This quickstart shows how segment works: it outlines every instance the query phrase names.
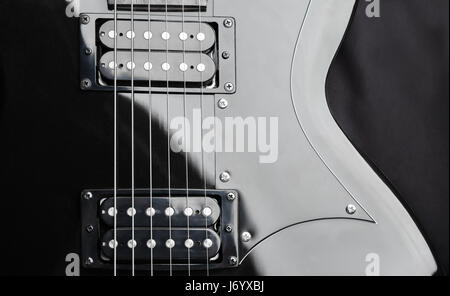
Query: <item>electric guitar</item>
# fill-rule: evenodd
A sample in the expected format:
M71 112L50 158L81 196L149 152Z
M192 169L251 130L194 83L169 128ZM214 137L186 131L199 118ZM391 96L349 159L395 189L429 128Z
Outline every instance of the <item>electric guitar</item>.
M34 94L47 100L27 103L24 119L15 132L27 131L32 137L19 139L27 168L1 172L10 186L5 191L20 199L39 189L45 198L33 200L21 209L13 208L21 233L29 233L29 237L8 237L17 249L40 254L37 260L46 274L89 275L361 275L431 275L438 269L428 245L409 213L348 140L333 118L328 108L325 87L328 71L352 17L356 0L66 0L65 20L55 30L59 46L39 49L50 57L55 50L62 59L49 59L42 65L28 65L30 72L39 74L38 67L54 67L53 77L36 77L37 81L53 81L62 97L54 98L35 87ZM19 151L8 151L13 163Z

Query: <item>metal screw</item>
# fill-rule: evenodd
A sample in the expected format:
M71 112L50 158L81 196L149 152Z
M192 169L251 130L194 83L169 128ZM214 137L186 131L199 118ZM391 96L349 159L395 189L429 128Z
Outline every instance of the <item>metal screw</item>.
M87 55L91 55L93 52L91 48L86 48L85 51L86 56Z
M228 224L227 226L226 224L225 231L229 233L230 233L234 230L233 229L232 225Z
M91 200L89 199L93 198L93 194L91 192L87 192L83 194L83 198L86 200Z
M346 212L351 215L355 214L357 210L357 207L355 205L351 204L349 204L346 208Z
M86 265L90 265L94 263L94 262L93 258L89 257L88 257L85 262Z
M227 100L222 98L222 100L221 98L218 102L218 107L221 109L225 109L227 108L229 104Z
M230 181L231 177L230 173L225 171L226 172L222 172L220 175L220 180L225 183Z
M86 230L88 233L92 233L94 231L94 227L92 225L88 225L86 228Z
M233 27L234 22L233 21L232 19L225 19L224 21L224 25L226 28L230 28Z
M231 53L227 51L225 51L222 53L222 57L225 59L229 59L231 57Z
M227 199L230 201L232 201L236 199L236 194L232 192L229 192L227 195Z
M88 24L90 21L90 17L88 15L85 15L81 16L81 23L84 24Z
M228 260L229 261L229 265L234 266L238 263L238 259L234 256L230 256Z
M226 91L231 92L234 90L234 84L230 82L226 83L224 87Z
M251 240L252 236L249 232L243 232L241 235L241 240L244 242L249 242Z
M92 86L92 82L88 79L83 79L81 83L81 88L84 89L88 89Z

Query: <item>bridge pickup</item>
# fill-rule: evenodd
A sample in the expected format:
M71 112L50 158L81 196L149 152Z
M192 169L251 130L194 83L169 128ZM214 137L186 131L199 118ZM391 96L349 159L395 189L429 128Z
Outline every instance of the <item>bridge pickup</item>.
M167 11L200 11L206 11L208 0L145 0L134 0L134 10L142 11L148 11L148 5L150 1L151 11L166 11L166 1L167 3ZM117 5L119 10L131 10L131 0L116 0ZM113 10L115 0L107 0L109 8Z
M148 21L136 20L134 23L134 50L148 50L150 44L151 50L174 51L205 51L211 48L215 44L216 40L215 33L212 27L208 23L189 22L181 23L183 22L170 21L166 23L165 21L151 21L150 26L151 34L149 33L149 26ZM130 20L119 20L117 23L117 33L114 35L114 21L110 20L102 24L99 30L99 38L101 43L105 46L112 49L114 48L114 38L116 35L117 41L117 49L131 49L131 33L132 29ZM182 32L187 34L180 35ZM169 39L163 39L169 37Z
M142 52L134 52L134 81L142 81L148 84L149 79L151 78L152 83L181 83L204 83L212 79L216 71L216 67L212 59L207 54L191 53L178 53L172 52L168 53L158 52L151 53L149 64L149 53L140 51ZM100 60L100 71L102 76L107 80L114 80L114 66L118 66L117 73L117 79L120 81L131 81L132 76L131 51L117 51L117 62L114 64L114 52L110 51L102 56ZM185 68L182 71L183 63Z
M199 228L189 228L189 237L186 229L172 229L170 232L169 229L154 229L151 233L149 229L135 229L134 233L135 247L135 259L136 263L148 263L151 259L151 254L149 246L153 247L153 259L155 263L168 263L171 254L173 263L184 263L187 259L187 250L185 243L188 237L192 240L194 244L190 250L191 263L199 262L203 263L207 256L211 259L217 255L219 251L221 243L219 235L213 231ZM132 251L129 243L132 238L132 234L131 227L127 229L117 229L117 258L120 263L124 263L131 262L132 256ZM113 230L110 230L103 235L101 251L104 258L109 261L114 258L114 235ZM166 242L171 238L175 242L170 255ZM207 237L211 244L207 250L203 244ZM153 236L154 242L150 241Z
M171 198L170 205L168 197L152 197L152 207L150 207L150 197L137 197L134 202L136 211L134 222L136 227L150 227L150 221L154 227L169 227L169 217L167 214L173 214L170 218L172 227L187 227L187 218L186 213L192 214L189 218L189 223L190 227L202 227L214 225L218 220L221 214L221 210L216 200L209 197L193 197L186 198L182 197ZM131 208L131 197L117 197L117 227L131 227L131 218L129 211ZM114 223L114 202L113 198L108 198L101 203L101 220L105 225L113 227ZM186 207L190 209L186 212Z

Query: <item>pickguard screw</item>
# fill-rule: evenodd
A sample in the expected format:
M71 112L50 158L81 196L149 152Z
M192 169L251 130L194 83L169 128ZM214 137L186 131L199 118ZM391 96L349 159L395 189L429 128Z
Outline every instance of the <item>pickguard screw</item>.
M230 28L233 27L234 22L233 21L232 19L225 19L224 21L224 25L226 28Z
M227 199L230 201L232 201L236 199L236 194L232 192L229 192L227 195Z
M85 51L86 56L87 55L91 55L93 52L91 48L86 48Z
M82 15L84 16L81 16L81 23L84 24L88 24L90 21L90 17L86 15Z
M222 54L222 57L225 59L229 59L231 56L230 52L226 51L225 50Z
M85 262L86 265L90 265L94 263L94 262L93 258L89 257L88 257Z
M249 242L251 240L252 236L249 232L243 232L241 235L241 240L244 242Z
M234 84L230 82L226 83L224 87L227 92L232 92L234 89Z
M238 261L236 257L234 256L230 256L228 260L229 261L229 265L234 266L238 263Z
M93 194L91 192L87 192L83 194L83 198L86 200L89 200L93 198Z
M92 82L88 79L83 79L81 83L81 88L84 89L88 89L92 86Z
M88 233L92 233L94 231L94 227L92 225L88 225L86 228L86 230Z
M357 207L355 205L351 204L350 204L346 207L346 212L350 215L352 215L356 213L357 209Z
M230 173L225 171L226 172L222 172L220 175L220 180L224 183L229 182L231 178L231 177Z
M233 229L232 225L228 224L227 226L226 224L225 231L229 233L230 233L234 230Z
M225 99L220 99L218 102L218 107L221 109L225 109L227 108L229 104L227 100Z

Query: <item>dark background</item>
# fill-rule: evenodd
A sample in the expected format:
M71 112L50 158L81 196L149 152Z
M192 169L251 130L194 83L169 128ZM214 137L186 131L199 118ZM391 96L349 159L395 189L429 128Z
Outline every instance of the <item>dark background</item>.
M449 37L449 0L381 0L381 18L368 18L365 13L367 2L360 0L351 26L330 71L327 85L328 99L333 115L349 138L360 151L387 178L397 195L408 208L420 226L443 270L447 275L449 270L449 100Z
M78 187L72 180L77 177L84 184L108 187L112 178L110 169L102 164L111 162L110 147L101 146L111 139L111 95L79 91L78 53L79 49L78 22L67 18L64 13L66 3L62 0L0 0L0 189L0 223L2 227L0 246L0 274L60 274L64 269L64 258L68 251L65 246L79 246L79 238ZM381 0L381 19L368 19L364 12L367 2L360 0L353 21L329 74L327 89L331 110L343 130L364 156L384 175L420 225L444 272L448 274L449 193L448 178L449 159L448 26L449 0ZM57 258L61 266L50 265L46 258Z

